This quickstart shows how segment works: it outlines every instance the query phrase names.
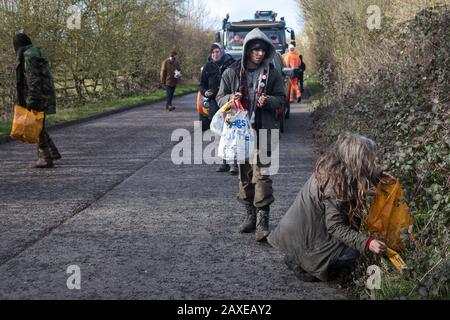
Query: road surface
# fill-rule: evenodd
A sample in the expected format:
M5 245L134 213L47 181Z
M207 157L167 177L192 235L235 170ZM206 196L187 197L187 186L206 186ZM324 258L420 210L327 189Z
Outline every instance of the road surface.
M88 122L49 131L64 157L51 169L43 170L28 168L35 157L35 146L14 142L0 145L0 299L344 299L343 292L325 283L305 283L298 281L282 262L282 255L267 244L256 243L253 234L240 234L237 230L243 219L244 208L235 199L238 188L238 177L215 172L217 165L195 164L174 165L170 158L174 144L170 136L175 129L185 128L192 132L197 115L195 109L195 94L174 99L177 109L172 112L165 111L163 102L153 104ZM292 105L291 117L280 143L280 171L274 178L275 202L271 208L271 229L275 227L312 171L316 157L308 131L310 127L308 105ZM69 289L67 267L77 265L81 274L80 289Z

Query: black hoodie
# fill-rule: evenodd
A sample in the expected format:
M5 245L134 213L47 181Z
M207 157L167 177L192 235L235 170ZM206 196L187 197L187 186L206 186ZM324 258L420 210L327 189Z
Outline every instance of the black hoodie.
M204 97L207 90L212 90L213 94L212 98L215 99L216 95L217 95L221 80L222 75L225 70L235 61L229 54L224 54L221 60L214 62L210 57L204 67L201 74L201 78L199 86L201 93Z

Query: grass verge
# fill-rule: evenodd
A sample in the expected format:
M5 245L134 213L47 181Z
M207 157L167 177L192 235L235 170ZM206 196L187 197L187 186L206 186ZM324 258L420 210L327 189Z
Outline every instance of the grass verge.
M311 97L317 97L317 95L322 93L324 89L322 85L316 80L310 77L306 76L304 82L304 84L308 89Z
M93 103L89 103L71 108L59 108L57 114L48 116L46 124L49 125L71 121L109 111L121 108L121 107L144 103L150 103L164 98L166 93L164 89L158 89L148 95L133 96L124 98L110 99L105 100ZM181 85L176 88L175 96L177 96L197 91L198 86L189 84L190 85ZM0 121L0 137L9 134L11 129L11 121Z

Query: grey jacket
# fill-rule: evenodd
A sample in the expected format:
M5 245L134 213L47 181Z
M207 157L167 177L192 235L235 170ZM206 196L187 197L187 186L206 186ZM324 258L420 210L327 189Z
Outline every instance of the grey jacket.
M273 232L269 235L268 240L270 244L286 254L292 256L303 270L324 281L328 280L328 267L334 263L346 246L348 246L361 252L365 252L365 247L369 237L357 231L350 226L346 213L339 210L336 204L335 197L331 191L325 192L324 199L320 201L318 185L314 173L302 188L292 205Z
M244 41L243 50L245 54L248 41L256 39L260 39L268 43L269 49L263 62L262 63L262 67L266 68L269 72L266 93L268 96L267 104L261 109L261 128L254 128L257 129L279 129L279 122L276 116L276 109L284 104L285 97L284 88L284 80L281 74L276 70L271 62L272 61L276 51L272 43L263 32L256 28L247 34ZM221 107L228 102L229 102L233 94L240 90L241 83L240 74L241 68L245 68L245 56L241 60L234 62L223 74L216 100L220 108Z

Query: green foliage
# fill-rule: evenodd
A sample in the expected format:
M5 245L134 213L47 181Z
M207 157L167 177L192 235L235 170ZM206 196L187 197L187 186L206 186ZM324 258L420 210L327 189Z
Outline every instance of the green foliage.
M48 116L46 121L48 125L74 120L123 107L143 103L150 103L164 98L166 94L166 90L159 89L148 95L134 96L125 98L110 100L103 100L99 102L86 104L60 110L57 114ZM199 89L197 85L182 85L177 87L174 95L177 96L188 93L195 92ZM0 136L4 135L8 135L11 130L11 121L0 121Z
M310 94L316 98L318 95L319 94L323 92L323 87L318 82L307 76L306 75L304 82L304 83L308 89Z
M206 16L202 7L193 5L191 0L156 0L134 1L89 0L81 1L58 0L6 0L0 2L0 120L10 119L16 93L15 82L16 57L12 45L12 36L21 31L26 32L35 44L43 49L48 55L57 91L58 108L71 108L100 100L147 94L158 87L161 62L168 57L168 49L176 48L183 73L184 80L188 82L198 77L199 71L206 59L212 37L206 25ZM66 26L70 16L68 9L74 3L81 9L81 28L72 30Z
M401 255L411 269L401 274L392 268L391 264L380 258L364 259L355 277L356 295L362 298L403 299L419 298L434 299L449 299L449 239L448 235L450 210L450 82L450 8L444 5L419 10L415 16L405 21L393 20L383 27L390 32L383 31L373 35L373 41L356 39L361 32L356 31L355 35L337 31L338 44L313 43L332 62L319 65L318 72L326 94L314 102L316 109L314 114L317 130L316 136L326 145L334 141L340 132L349 131L361 133L377 141L380 151L380 161L387 170L400 179L412 215L415 221L415 244ZM383 269L383 283L381 292L372 293L367 291L364 284L366 267L370 264L377 264ZM367 41L365 46L355 45L352 51L353 65L348 64L347 58L340 49L343 43L355 43ZM345 12L349 19L359 19L351 10L333 13L338 16Z

